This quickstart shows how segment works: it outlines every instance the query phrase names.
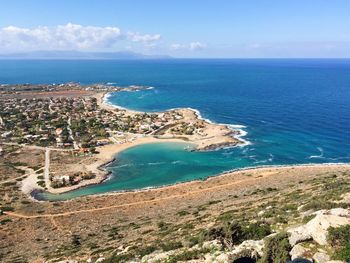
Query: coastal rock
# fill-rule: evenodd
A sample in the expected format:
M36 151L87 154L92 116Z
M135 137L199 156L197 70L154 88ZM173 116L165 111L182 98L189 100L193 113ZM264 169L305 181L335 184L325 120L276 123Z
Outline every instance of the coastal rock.
M330 256L327 254L322 252L318 252L314 254L313 259L315 262L316 263L326 263L330 260Z
M335 209L327 210L321 210L314 213L316 217L309 221L307 224L294 228L287 230L290 234L289 241L292 246L300 242L313 239L316 242L321 245L327 245L327 237L328 231L326 230L330 227L337 227L343 225L350 224L350 218L349 211L345 209L339 208Z
M306 248L299 244L296 244L292 249L289 254L290 254L292 260L294 260L294 259L303 257L303 256L308 250Z

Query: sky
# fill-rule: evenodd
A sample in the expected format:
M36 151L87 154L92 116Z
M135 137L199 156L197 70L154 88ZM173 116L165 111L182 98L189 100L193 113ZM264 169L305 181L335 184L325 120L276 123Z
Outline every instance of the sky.
M169 55L174 57L203 58L324 58L350 58L350 1L346 0L29 0L0 0L0 54L44 50L68 50L109 52L120 51L130 51L152 55Z

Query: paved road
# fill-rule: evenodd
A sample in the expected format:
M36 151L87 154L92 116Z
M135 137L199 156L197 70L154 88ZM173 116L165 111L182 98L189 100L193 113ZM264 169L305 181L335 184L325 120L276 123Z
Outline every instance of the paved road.
M45 148L45 161L44 174L44 178L46 187L48 187L49 189L50 183L49 171L50 165L50 148Z
M73 133L70 126L71 126L71 119L69 116L67 123L67 128L69 135L70 139L72 140L74 149L79 149L79 147L73 135Z

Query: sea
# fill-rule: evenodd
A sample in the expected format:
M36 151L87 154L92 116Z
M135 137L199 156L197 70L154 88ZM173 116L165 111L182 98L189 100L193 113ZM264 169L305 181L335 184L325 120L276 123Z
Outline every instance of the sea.
M31 83L60 83L73 81L84 84L99 83L122 86L135 85L145 85L153 88L135 92L110 93L107 99L108 103L130 109L151 112L184 107L198 110L202 118L215 122L229 125L234 129L242 129L246 143L244 146L229 148L206 152L197 152L189 151L188 143L155 143L137 146L121 152L107 168L111 173L110 178L101 184L86 187L59 195L37 192L34 197L51 201L66 200L81 196L119 191L126 191L157 187L193 180L200 180L228 171L263 166L332 163L350 163L350 60L344 59L165 59L163 60L42 60L0 60L0 84Z

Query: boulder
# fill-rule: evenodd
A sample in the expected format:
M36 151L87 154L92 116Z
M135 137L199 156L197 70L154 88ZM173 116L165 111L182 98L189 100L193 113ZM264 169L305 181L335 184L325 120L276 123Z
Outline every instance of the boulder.
M294 259L303 257L303 256L308 250L306 248L299 244L296 244L292 249L289 254L290 254L292 260L294 260Z
M348 217L350 216L350 211L348 209L340 208L335 208L330 210L329 209L329 214L337 216Z
M238 245L233 247L229 254L233 256L248 252L249 250L250 255L246 255L248 256L255 257L259 256L259 257L263 256L264 242L264 240L247 240Z
M314 254L313 259L315 263L326 263L330 260L330 256L327 254L322 252L318 252Z
M312 235L311 234L308 230L305 225L297 227L288 230L289 235L290 233L289 242L291 246L295 246L297 243L312 239Z
M349 205L350 201L350 193L346 193L342 195L342 200L339 201L343 203L348 203Z
M350 224L350 214L348 210L340 208L328 210L321 210L314 213L317 216L311 220L306 224L301 226L289 229L287 233L290 233L289 241L292 246L300 242L313 239L316 242L321 245L327 245L327 237L328 231L326 230L330 227L336 227L348 224Z
M216 257L216 262L229 262L229 256L225 253L223 253L219 255Z
M96 263L101 263L105 261L105 258L103 257L98 258L95 262Z

